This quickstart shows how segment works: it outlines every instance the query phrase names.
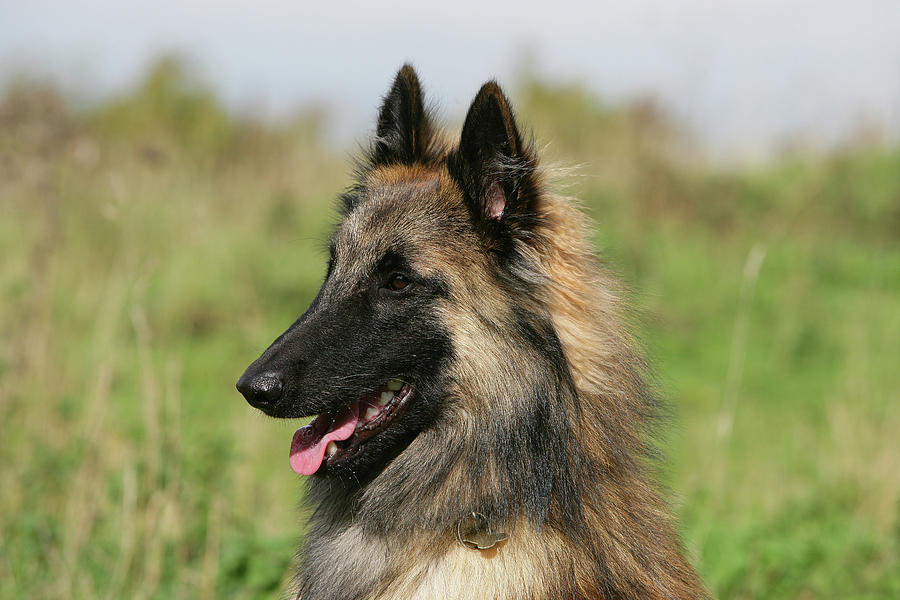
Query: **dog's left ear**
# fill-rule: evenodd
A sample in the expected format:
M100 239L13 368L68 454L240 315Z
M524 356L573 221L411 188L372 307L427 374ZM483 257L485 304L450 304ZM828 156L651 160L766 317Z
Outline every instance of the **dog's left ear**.
M408 64L404 64L398 72L390 90L385 97L377 121L376 136L371 153L371 163L376 166L398 163L407 164L425 160L432 135L432 125L424 106L422 90L415 70Z
M530 148L523 144L509 102L496 82L491 81L482 86L466 116L458 148L448 157L448 168L451 175L461 186L474 222L487 232L499 233L505 229L525 225L522 221L533 215L532 194L535 160Z

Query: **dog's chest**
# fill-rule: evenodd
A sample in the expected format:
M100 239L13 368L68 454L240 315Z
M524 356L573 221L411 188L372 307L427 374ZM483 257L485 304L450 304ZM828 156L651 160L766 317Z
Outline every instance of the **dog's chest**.
M438 544L443 549L440 553L418 540L408 543L369 536L353 526L325 543L313 545L306 550L318 553L318 558L307 566L318 568L321 579L334 579L330 583L349 597L371 600L432 600L439 598L450 600L531 598L539 588L545 566L518 547L513 540L486 551L468 549L455 542Z
M411 600L432 600L436 598L445 598L449 600L492 599L500 600L518 598L533 597L534 574L530 561L515 560L507 548L486 552L471 550L455 545L447 553L425 564L412 564L385 593L374 597L380 599L407 598Z

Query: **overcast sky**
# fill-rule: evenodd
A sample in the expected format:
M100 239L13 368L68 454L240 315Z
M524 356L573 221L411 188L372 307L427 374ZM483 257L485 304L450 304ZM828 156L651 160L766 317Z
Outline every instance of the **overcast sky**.
M796 134L833 144L862 125L882 124L896 138L900 132L900 0L629 0L602 2L497 2L461 0L452 3L267 0L159 0L132 3L126 0L0 0L0 78L24 71L52 77L87 97L102 97L132 83L154 56L176 49L189 56L232 107L275 115L312 101L327 105L340 138L362 137L372 120L377 102L401 62L411 61L417 68L430 96L438 100L444 115L459 117L483 81L494 76L510 84L523 54L533 57L541 75L564 81L582 81L600 96L612 100L651 93L695 131L713 155L756 157Z

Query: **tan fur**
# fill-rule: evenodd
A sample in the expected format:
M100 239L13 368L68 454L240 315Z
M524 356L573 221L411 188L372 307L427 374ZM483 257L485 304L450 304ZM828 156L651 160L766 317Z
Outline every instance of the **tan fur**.
M551 193L531 148L521 140L508 102L496 82L485 83L471 106L457 147L435 132L421 106L422 93L412 67L402 67L379 115L379 136L345 204L346 213L332 240L335 259L319 305L349 297L364 298L379 261L402 255L404 267L432 286L426 309L404 313L391 327L443 335L402 347L428 368L420 383L440 374L440 385L421 395L423 423L363 482L343 489L327 478L316 480L319 505L312 518L297 586L333 600L348 591L356 599L626 600L701 599L709 596L683 554L671 516L645 464L651 448L645 436L656 411L640 351L629 333L629 315L620 285L597 260L591 247L587 220L572 200ZM465 548L456 536L457 521L479 508L492 515L491 528L509 538L487 551ZM428 348L447 348L434 363L421 361Z
M634 436L633 444L642 444L633 422L640 420L643 364L624 328L627 317L618 283L598 265L590 246L585 218L569 199L547 194L539 203L546 227L532 243L519 249L540 264L546 277L546 302L569 364L581 405L580 417L572 426L583 447L611 469L608 478L594 485L605 501L583 497L586 521L605 550L602 558L629 598L698 598L707 595L680 551L666 508L645 476L616 469L616 462L608 454L608 428L617 427ZM446 173L420 166L374 169L368 182L377 203L347 217L341 228L346 232L344 251L363 252L374 257L400 231L416 249L415 267L424 272L440 272L450 283L450 298L442 304L442 316L461 359L454 364L455 403L444 421L415 439L408 450L387 467L379 479L389 480L402 470L418 468L403 459L423 452L448 435L466 439L465 431L474 431L480 419L515 412L502 406L518 397L521 370L530 368L527 358L515 359L519 350L502 336L492 336L483 323L502 323L509 319L507 303L492 290L484 255L470 251L478 239L461 227L455 237L446 237L446 221L427 225L435 216L462 224L467 217L457 186ZM398 533L387 539L372 537L361 543L362 530L348 529L333 540L336 554L351 562L365 563L373 579L372 599L550 599L547 590L564 590L568 598L597 599L605 597L585 567L597 558L581 555L551 526L536 530L524 519L499 525L510 533L509 541L488 552L465 549L446 528L437 540L432 530L439 518L429 507L470 506L480 490L493 488L492 473L484 473L478 482L460 465L429 503L397 518ZM409 189L418 200L397 205L396 189ZM394 202L378 207L378 188L390 188ZM661 529L645 531L634 515L643 515ZM464 454L478 449L459 447Z

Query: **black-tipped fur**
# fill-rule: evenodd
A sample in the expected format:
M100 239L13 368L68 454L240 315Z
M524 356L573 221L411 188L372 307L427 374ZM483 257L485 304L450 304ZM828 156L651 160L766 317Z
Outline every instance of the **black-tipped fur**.
M550 194L542 182L533 145L524 141L507 98L493 80L481 88L468 111L458 145L450 149L431 125L415 71L404 64L384 100L377 120L377 137L358 166L355 185L342 197L344 212L330 243L331 259L324 284L310 308L247 371L268 383L280 377L285 395L262 408L270 415L288 417L340 411L394 377L416 388L408 407L341 464L325 461L309 479L307 500L312 510L295 583L296 597L304 600L473 599L669 600L708 597L685 558L669 515L646 465L651 448L646 436L657 411L640 356L628 332L618 285L595 260L581 213L566 199ZM473 512L510 537L489 551L474 551L457 540L457 525Z

